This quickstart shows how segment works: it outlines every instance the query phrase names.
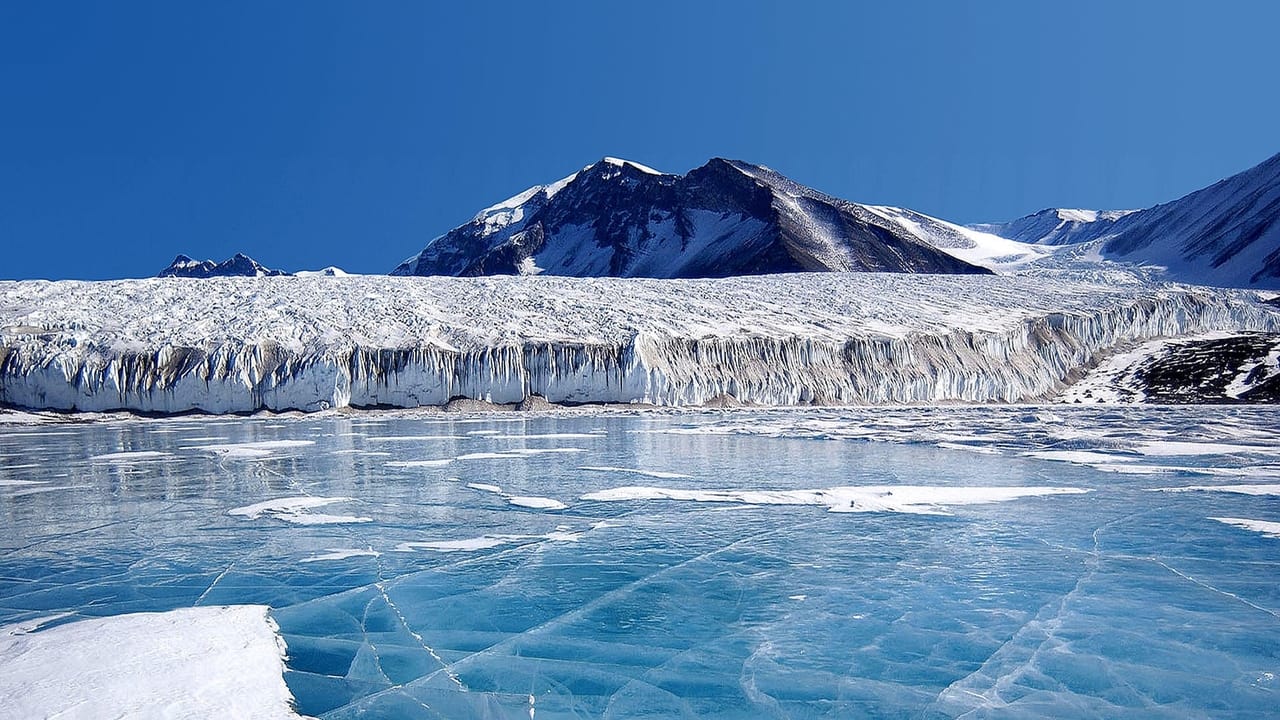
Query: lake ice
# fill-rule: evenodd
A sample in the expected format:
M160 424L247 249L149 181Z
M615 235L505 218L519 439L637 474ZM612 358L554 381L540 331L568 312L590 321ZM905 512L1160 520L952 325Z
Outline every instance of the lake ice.
M943 407L693 413L450 416L412 413L146 420L0 428L0 704L30 692L34 680L13 649L72 628L84 659L126 645L97 619L129 615L128 637L184 637L204 643L203 622L176 621L178 609L266 605L288 649L283 676L301 714L322 718L801 717L1266 717L1280 707L1280 413L1269 408ZM58 692L113 698L112 672L73 664ZM244 666L210 667L204 673L237 688Z

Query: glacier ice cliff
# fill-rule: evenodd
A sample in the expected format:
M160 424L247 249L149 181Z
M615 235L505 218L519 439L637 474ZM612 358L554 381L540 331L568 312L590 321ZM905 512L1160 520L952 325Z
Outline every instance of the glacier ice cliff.
M536 395L558 403L642 403L695 406L724 395L763 405L1030 401L1052 395L1100 357L1139 340L1208 331L1279 331L1280 315L1253 291L1148 283L1121 271L1046 272L1016 276L912 276L874 273L777 275L704 280L574 279L550 277L429 278L358 276L331 278L280 277L0 283L0 403L29 408L90 411L127 410L166 413L200 410L217 413L361 406L428 406L461 397L511 404Z

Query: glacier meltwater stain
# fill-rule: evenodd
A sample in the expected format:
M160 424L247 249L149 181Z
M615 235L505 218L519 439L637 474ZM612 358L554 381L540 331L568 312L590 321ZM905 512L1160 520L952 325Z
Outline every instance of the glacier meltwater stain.
M71 633L78 643L120 643L111 626L145 639L150 621L170 639L185 626L175 611L237 605L257 636L271 629L250 606L266 606L287 650L282 674L300 715L322 718L861 717L1259 717L1274 712L1280 666L1280 538L1280 414L1269 408L897 408L875 409L457 416L398 413L118 421L0 428L0 667L20 667L9 654L94 618L120 619ZM108 666L61 670L47 702L128 698ZM0 706L37 681L0 674ZM193 647L207 640L219 614L188 626ZM277 717L281 695L267 678L258 684ZM273 650L257 644L263 674L272 672ZM207 667L210 677L240 672L233 665Z

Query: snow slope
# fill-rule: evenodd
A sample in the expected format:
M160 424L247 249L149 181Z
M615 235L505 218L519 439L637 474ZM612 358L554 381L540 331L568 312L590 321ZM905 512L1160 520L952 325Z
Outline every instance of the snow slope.
M1237 287L1280 288L1280 153L1259 165L1174 201L1127 216L1117 223L1116 232L1102 243L1102 254L1107 258L1167 267L1169 277L1204 284Z
M974 229L1029 243L1070 246L1066 252L1057 252L1049 264L1059 267L1079 267L1104 260L1124 262L1155 268L1164 279L1218 286L1280 289L1280 153L1256 166L1173 201L1139 211L1046 210L1011 222L970 226Z
M1213 330L1268 330L1280 329L1280 316L1253 292L1148 284L1121 272L1068 273L1042 272L1020 276L907 275L887 273L817 273L701 280L577 279L551 277L411 278L365 276L125 280L99 283L29 281L0 283L0 403L43 409L227 412L383 405L442 405L457 396L510 404L538 394L554 402L644 402L665 405L700 404L725 395L759 404L1019 401L1048 396L1103 352L1139 340Z
M1060 402L1091 402L1100 403L1153 402L1163 404L1207 403L1275 403L1280 397L1280 335L1255 333L1219 333L1153 340L1106 359L1058 398Z
M899 225L907 233L963 261L998 271L1013 271L1053 255L1053 250L1029 243L1003 237L998 234L961 226L906 209L886 206L866 206L861 207Z

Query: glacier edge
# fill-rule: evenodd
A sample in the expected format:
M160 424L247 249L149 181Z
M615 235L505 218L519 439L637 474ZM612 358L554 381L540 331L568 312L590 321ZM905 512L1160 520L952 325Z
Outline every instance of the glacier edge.
M737 317L732 301L709 311L724 327L687 330L690 318L655 304L665 281L582 280L576 292L599 293L578 302L579 315L560 319L578 333L548 331L545 318L479 335L473 331L490 307L468 315L465 308L432 306L441 291L513 289L492 313L519 312L521 279L449 280L449 287L427 291L409 284L419 313L429 313L432 332L371 332L391 320L378 314L352 319L349 306L312 319L288 304L310 301L290 297L300 278L233 286L233 292L281 311L284 322L267 333L258 328L211 338L133 326L94 327L75 317L86 309L61 306L46 294L0 310L0 403L35 409L174 413L197 410L218 413L380 406L440 406L457 397L512 404L536 394L556 403L647 403L665 406L698 405L723 395L759 405L1023 402L1048 397L1105 353L1134 341L1214 330L1280 331L1280 315L1253 300L1252 293L1185 286L1131 284L1094 298L1098 285L1053 278L1046 301L1031 301L995 326L965 319L950 321L947 306L898 311L917 322L898 332L878 332L883 320L866 300L895 303L921 302L895 280L854 280L851 290L810 275L752 279L747 283L779 283L799 298L777 302L781 316L834 297L832 315L818 317L822 332L782 321L771 327L735 327L722 321ZM1037 283L1021 278L928 280L977 304L990 283L1013 282L1012 298ZM617 319L593 314L594 303L617 304L620 296L634 305L633 312L657 314L667 325L640 320L620 327L600 325ZM135 300L109 300L96 311L139 314ZM706 285L732 287L733 280L687 281L679 290ZM533 289L565 290L571 281L555 280ZM234 313L219 322L249 324ZM412 283L411 279L378 278L378 282ZM146 297L148 281L133 281Z

